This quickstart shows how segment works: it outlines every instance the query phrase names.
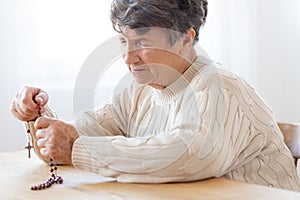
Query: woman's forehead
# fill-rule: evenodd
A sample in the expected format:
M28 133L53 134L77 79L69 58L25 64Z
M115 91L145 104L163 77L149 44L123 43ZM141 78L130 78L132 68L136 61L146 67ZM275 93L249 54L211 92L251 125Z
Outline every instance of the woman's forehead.
M152 28L139 28L137 29L123 28L121 34L120 32L120 37L125 38L131 40L135 40L141 38L156 39L161 38L159 39L165 38L166 34L164 30L162 28L158 28L154 27Z

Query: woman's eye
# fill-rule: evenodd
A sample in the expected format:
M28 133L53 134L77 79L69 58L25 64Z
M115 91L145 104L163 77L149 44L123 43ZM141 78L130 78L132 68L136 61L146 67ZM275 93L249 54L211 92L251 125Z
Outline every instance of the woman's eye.
M121 47L124 51L127 47L127 43L126 40L120 40L121 46Z
M146 43L141 41L139 41L135 44L139 47L145 47L143 48L149 47L149 44Z
M125 45L126 45L126 40L120 40L120 42L122 46Z

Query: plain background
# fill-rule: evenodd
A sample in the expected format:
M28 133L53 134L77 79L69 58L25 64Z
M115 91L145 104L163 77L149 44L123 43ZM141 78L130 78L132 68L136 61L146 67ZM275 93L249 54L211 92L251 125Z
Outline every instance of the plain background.
M50 98L50 106L65 120L72 120L74 114L73 109L73 89L77 74L83 62L92 51L103 42L116 35L111 26L109 18L110 0L54 0L50 1L42 0L0 0L0 124L1 130L0 151L12 151L24 149L26 140L23 123L14 119L9 110L10 103L15 93L26 84L40 87L48 91ZM300 0L209 0L209 13L206 25L201 32L199 43L211 57L238 74L249 82L272 109L278 121L291 122L300 122L300 20ZM100 104L110 96L111 89L119 71L126 71L126 67L118 61L113 65L118 66L107 76L103 91L95 95Z

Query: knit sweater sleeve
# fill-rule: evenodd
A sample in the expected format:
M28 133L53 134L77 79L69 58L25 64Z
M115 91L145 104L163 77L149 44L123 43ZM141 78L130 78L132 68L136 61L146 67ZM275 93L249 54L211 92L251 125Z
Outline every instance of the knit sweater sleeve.
M110 136L123 135L122 131L119 127L117 123L115 123L112 104L108 103L99 108L95 108L94 110L87 110L79 112L76 116L75 119L72 123L75 127L77 131L80 136L87 136L91 137L98 136Z
M169 132L160 132L157 134L151 134L147 137L135 137L135 138L120 136L96 137L92 137L85 135L80 136L74 143L72 157L73 163L77 168L97 173L101 175L115 178L121 182L143 182L156 183L198 180L223 175L230 166L236 157L237 151L240 151L248 145L249 136L240 137L237 142L233 137L238 137L237 130L231 136L229 131L225 133L223 128L225 122L224 118L228 115L229 106L228 101L217 85L200 92L197 101L192 101L191 109L198 107L200 114L189 116L200 123L194 123L189 120L183 120L175 125ZM129 114L121 108L115 110L116 114L115 118L120 120L120 128L126 120L121 120ZM120 107L126 102L130 102L130 95L126 95L121 98L117 99L115 103ZM264 141L262 137L258 137L256 145L260 145ZM254 155L256 152L249 152Z

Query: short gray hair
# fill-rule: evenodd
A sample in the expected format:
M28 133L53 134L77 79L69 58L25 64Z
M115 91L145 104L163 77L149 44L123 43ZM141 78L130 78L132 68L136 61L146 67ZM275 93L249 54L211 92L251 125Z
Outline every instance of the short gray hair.
M144 33L152 27L158 27L175 31L183 34L192 27L195 30L196 34L194 41L195 44L199 39L199 30L205 23L207 15L207 0L113 0L111 7L111 19L113 27L117 32L122 32L122 27L128 27L131 29L136 29L143 30ZM178 38L170 35L169 40L172 46Z

